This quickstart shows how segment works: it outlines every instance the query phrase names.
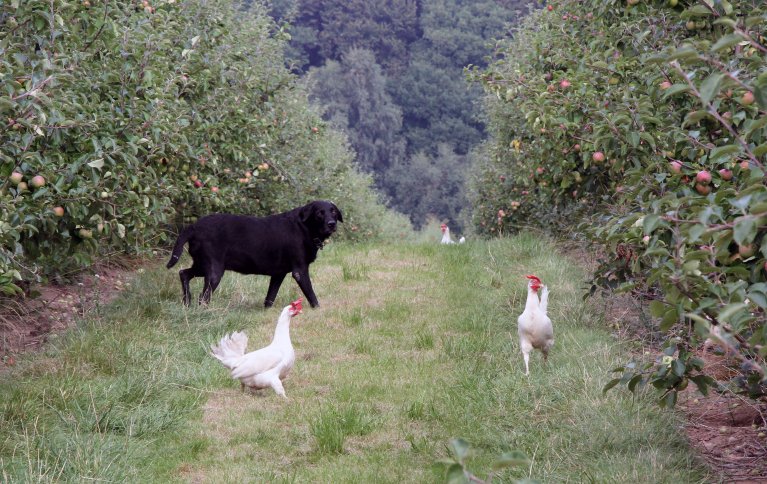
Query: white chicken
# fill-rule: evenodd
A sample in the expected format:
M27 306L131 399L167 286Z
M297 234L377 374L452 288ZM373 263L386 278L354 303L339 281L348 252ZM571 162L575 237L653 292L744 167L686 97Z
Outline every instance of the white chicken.
M235 332L222 338L217 346L211 345L211 355L221 361L223 365L231 370L231 377L240 380L243 390L245 386L256 389L271 387L280 396L287 398L282 382L292 369L295 361L295 352L292 345L289 332L290 323L293 316L301 313L302 309L301 298L282 309L278 320L272 341L268 346L249 353L245 353L248 341L247 335L242 332Z
M449 227L444 223L442 223L441 226L442 235L441 244L454 244L454 242L451 237Z
M528 293L524 311L518 318L518 332L520 340L520 347L523 354L525 366L525 376L529 375L529 355L533 348L538 349L542 352L544 360L547 361L548 354L554 343L553 326L551 321L547 314L548 294L548 289L537 276L527 275L528 281ZM538 290L543 289L539 300Z

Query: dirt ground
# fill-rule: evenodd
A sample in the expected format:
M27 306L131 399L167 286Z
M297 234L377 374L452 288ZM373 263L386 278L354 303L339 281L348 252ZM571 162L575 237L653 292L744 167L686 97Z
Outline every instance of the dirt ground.
M118 263L103 264L96 268L89 274L84 274L75 282L64 285L47 285L34 287L35 296L15 299L0 299L0 366L14 366L17 354L40 349L51 334L65 330L73 325L87 313L100 306L108 305L123 289L129 288L137 270L148 262L131 260Z
M680 397L676 407L685 417L685 431L690 445L696 450L702 461L721 477L722 482L755 483L767 483L767 401L758 402L733 394L710 392L708 397L704 397L691 385ZM50 334L66 330L87 313L112 301L122 290L129 288L137 270L150 261L103 265L79 281L68 285L51 285L37 288L40 296L21 300L0 300L0 371L15 365L18 354L39 350ZM642 351L651 351L657 347L660 337L647 331L647 317L636 300L621 295L604 302L606 317L604 322L617 339L637 341ZM713 346L699 355L705 360L708 373L721 381L733 375L735 371ZM581 253L576 260L587 261L586 255Z

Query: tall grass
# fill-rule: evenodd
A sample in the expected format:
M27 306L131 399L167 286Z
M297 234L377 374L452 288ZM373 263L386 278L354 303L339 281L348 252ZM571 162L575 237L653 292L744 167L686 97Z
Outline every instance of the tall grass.
M292 321L291 334L298 357L292 374L285 382L287 402L270 391L242 392L223 367L207 354L208 345L229 331L246 330L252 350L270 341L279 309L300 294L296 284L286 280L274 309L261 309L267 278L226 274L209 307L182 308L176 273L159 269L144 274L121 299L67 334L54 340L44 353L24 356L16 369L0 376L0 463L3 481L80 481L92 479L140 482L439 482L444 472L435 462L448 455L447 444L453 436L467 439L474 452L467 465L475 475L487 475L493 460L505 451L522 450L532 459L530 468L506 470L496 478L501 481L529 477L545 482L699 482L708 478L677 431L675 414L657 409L651 398L601 391L612 367L626 359L628 349L608 335L597 308L581 300L583 273L544 240L529 235L509 239L449 246L430 243L376 246L329 244L311 270L321 309L307 310ZM551 287L550 314L555 326L556 343L546 367L537 353L531 360L531 376L525 378L516 335L516 318L525 303L525 274L535 273Z

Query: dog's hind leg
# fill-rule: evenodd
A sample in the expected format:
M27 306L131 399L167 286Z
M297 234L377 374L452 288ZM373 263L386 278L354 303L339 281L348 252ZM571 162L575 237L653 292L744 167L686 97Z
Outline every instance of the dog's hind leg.
M208 268L205 274L204 288L199 298L199 304L209 304L212 294L218 286L222 278L224 271L223 266L214 266Z
M275 301L278 292L287 274L282 274L280 275L273 275L271 276L267 293L264 303L264 306L267 308L272 307Z
M191 294L190 290L189 285L190 280L195 277L203 274L197 274L193 265L193 267L179 271L183 294L183 301L184 305L189 306L191 303Z

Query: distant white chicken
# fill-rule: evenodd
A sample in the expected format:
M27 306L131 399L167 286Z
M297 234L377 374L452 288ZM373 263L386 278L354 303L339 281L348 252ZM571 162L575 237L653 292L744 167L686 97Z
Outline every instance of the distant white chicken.
M538 349L542 352L544 360L547 361L548 354L554 343L553 326L551 321L547 315L548 296L549 292L547 287L542 285L541 281L537 276L527 275L528 281L528 293L525 307L523 312L518 318L518 332L525 365L525 375L529 375L529 355L533 348ZM537 292L543 288L540 300Z
M454 244L454 242L451 237L449 227L444 223L442 223L441 226L442 235L441 244Z
M248 339L244 332L235 332L222 338L217 346L211 345L211 355L221 361L223 365L231 370L231 377L240 380L243 390L245 386L256 389L271 387L278 395L287 398L281 381L286 378L293 367L295 360L295 353L290 339L289 328L292 317L302 312L302 300L298 299L282 310L278 320L272 341L268 346L246 354Z

